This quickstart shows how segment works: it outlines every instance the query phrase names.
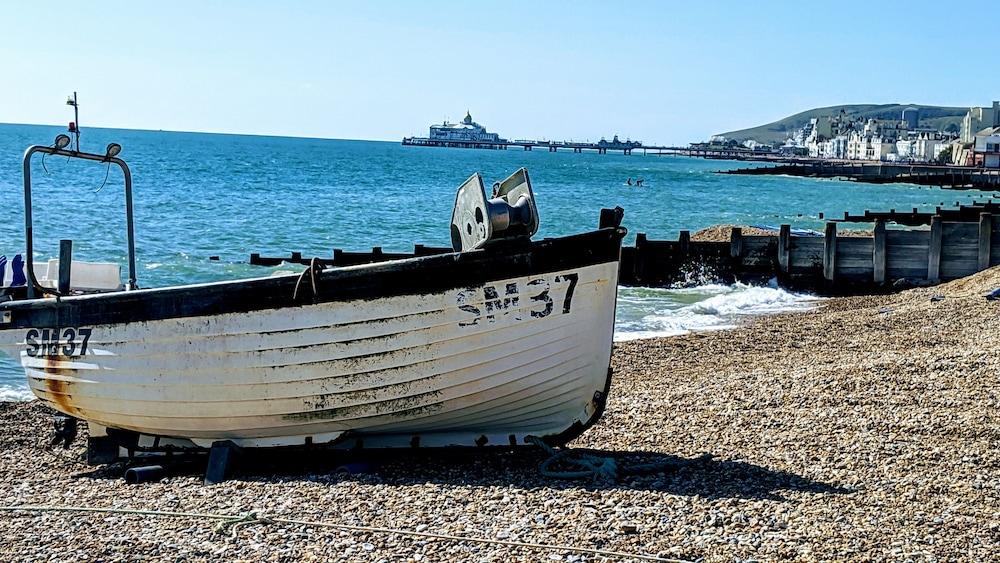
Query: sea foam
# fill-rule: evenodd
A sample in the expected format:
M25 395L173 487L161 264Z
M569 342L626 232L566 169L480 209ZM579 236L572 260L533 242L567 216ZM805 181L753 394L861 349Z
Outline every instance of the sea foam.
M616 341L685 334L694 331L716 330L734 328L741 318L782 312L807 310L816 306L820 298L811 295L791 292L775 286L752 286L738 283L730 285L712 284L680 289L621 288L614 337Z
M0 384L0 401L27 401L33 399L34 397L26 385L16 385Z

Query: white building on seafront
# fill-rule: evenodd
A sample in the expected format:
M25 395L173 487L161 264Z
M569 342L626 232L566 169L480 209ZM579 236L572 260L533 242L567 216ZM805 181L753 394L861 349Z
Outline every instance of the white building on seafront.
M993 101L992 107L971 107L963 119L960 132L960 139L962 143L967 144L975 143L977 133L984 129L1000 126L1000 101Z
M985 168L1000 168L1000 127L991 127L978 132L975 136L975 141L974 150L977 163L981 163Z
M449 123L446 121L439 125L431 125L429 131L429 138L433 140L442 141L465 141L488 142L503 142L507 140L502 138L496 133L490 133L481 125L473 121L471 115L468 111L466 117L459 123Z
M896 142L895 156L889 160L901 161L928 162L936 161L941 153L953 141L937 133L921 132L916 135Z
M808 134L804 145L812 158L880 161L930 162L934 160L950 141L945 135L928 128L914 127L914 123L919 123L919 110L907 107L900 120L884 119L850 119L843 110L838 116L814 118L802 130Z

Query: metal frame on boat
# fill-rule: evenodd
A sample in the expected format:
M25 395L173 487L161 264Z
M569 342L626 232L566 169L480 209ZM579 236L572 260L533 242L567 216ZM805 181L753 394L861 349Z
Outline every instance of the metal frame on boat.
M70 138L65 134L57 136L54 146L33 145L26 149L22 161L24 194L25 244L26 276L28 280L27 295L30 299L42 293L55 293L50 289L43 288L36 278L34 268L32 196L31 181L31 157L38 153L117 165L122 171L125 189L128 266L129 276L127 282L127 289L136 289L137 283L135 252L134 217L132 194L132 179L131 172L127 164L117 156L122 148L116 143L109 144L104 155L64 149L70 142Z

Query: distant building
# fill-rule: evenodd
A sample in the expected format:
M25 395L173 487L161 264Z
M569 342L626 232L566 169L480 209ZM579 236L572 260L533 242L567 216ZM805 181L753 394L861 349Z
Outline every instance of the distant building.
M991 127L978 132L975 136L974 147L975 161L982 164L985 168L1000 168L1000 127Z
M920 114L919 108L909 107L904 109L900 120L906 123L909 129L915 129L919 126Z
M831 117L812 118L802 131L804 139L803 144L809 156L815 158L847 159L847 148L848 134L860 126L861 121L851 121L843 110L838 115Z
M785 144L775 149L780 156L791 157L797 157L808 156L806 148L792 144Z
M810 143L807 145L808 155L813 158L836 159L848 159L848 135L838 135L827 140Z
M937 161L940 154L953 142L954 137L940 135L938 134L928 134L922 136L915 141L914 156L916 160L921 160L927 162Z
M773 151L773 146L770 144L761 143L753 139L750 139L743 142L742 146L751 150L761 152Z
M977 133L985 128L990 128L1000 126L1000 101L993 101L992 107L971 107L963 119L960 132L960 139L962 143L969 144L974 143Z
M896 140L895 155L890 155L889 160L909 162L930 162L935 161L940 153L946 148L950 141L937 132L920 132L905 139Z
M919 122L919 108L908 108L901 113L902 120L867 119L850 119L843 110L837 116L814 118L802 129L805 139L803 144L809 155L814 158L860 160L924 162L933 161L950 141L948 135L931 128L916 126Z
M881 137L887 142L894 142L901 138L906 138L909 130L908 124L903 121L890 120L868 119L863 128L864 134Z
M439 125L431 125L429 131L429 139L439 141L470 141L493 142L506 142L496 133L490 133L481 125L473 121L471 115L468 111L467 114L461 123L449 123L446 121Z
M890 155L896 153L896 138L887 138L866 131L862 132L855 131L848 136L847 149L847 158L853 160L868 160L872 161L891 160Z

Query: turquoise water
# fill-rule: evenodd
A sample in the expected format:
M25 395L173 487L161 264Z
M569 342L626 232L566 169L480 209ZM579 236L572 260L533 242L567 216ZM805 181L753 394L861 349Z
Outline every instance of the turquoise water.
M450 245L449 224L456 186L477 170L489 181L500 179L524 165L531 173L542 223L541 236L569 234L596 227L600 207L623 206L630 242L638 231L656 239L675 238L679 229L694 230L720 223L765 224L793 223L797 227L822 228L816 213L840 214L847 210L926 207L984 196L979 192L961 192L903 185L868 185L829 180L719 175L713 171L742 164L677 157L584 154L404 147L396 143L101 129L84 129L82 148L99 153L109 141L119 142L133 173L139 284L144 287L264 275L270 270L245 264L251 251L275 256L297 250L307 255L330 256L334 247L360 251L381 245L385 251L409 251L414 242L440 246ZM43 164L36 155L32 169L35 196L34 215L36 261L57 256L59 238L74 239L74 259L125 262L124 203L119 172L111 169L104 187L105 165L48 157ZM674 333L692 328L724 326L733 315L796 307L804 302L778 289L710 286L692 290L623 290L618 325L620 336ZM49 144L62 127L0 125L0 255L24 252L21 157L28 144ZM23 373L10 361L0 357L0 397L22 388ZM643 188L625 186L628 177L645 179ZM746 306L719 306L729 295ZM691 324L674 318L677 314L699 319Z

